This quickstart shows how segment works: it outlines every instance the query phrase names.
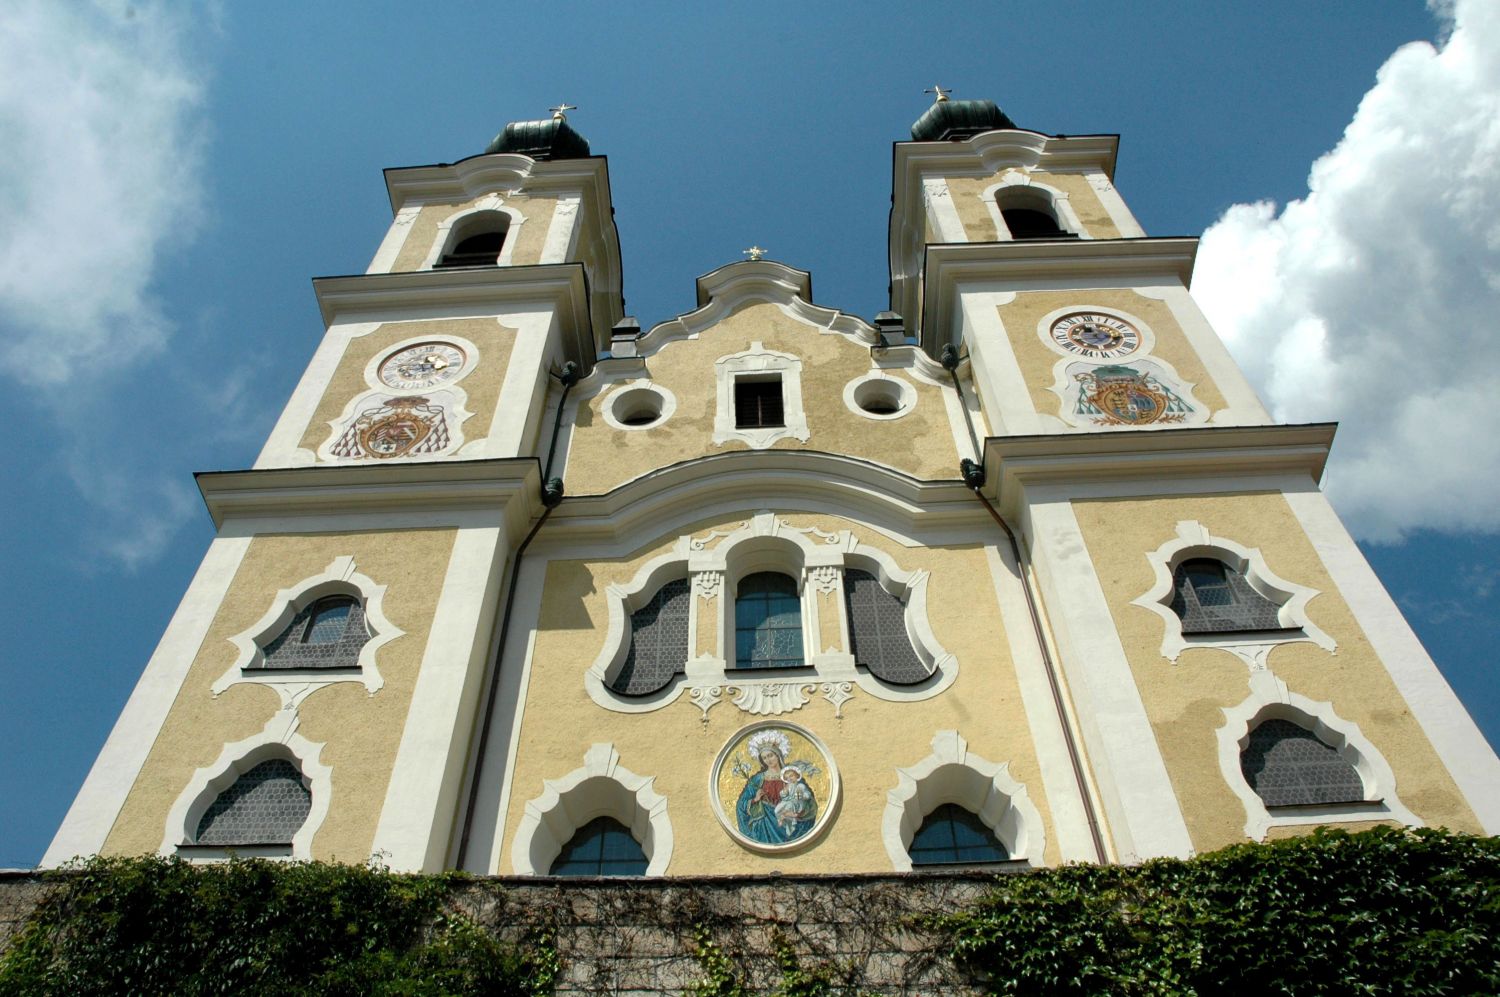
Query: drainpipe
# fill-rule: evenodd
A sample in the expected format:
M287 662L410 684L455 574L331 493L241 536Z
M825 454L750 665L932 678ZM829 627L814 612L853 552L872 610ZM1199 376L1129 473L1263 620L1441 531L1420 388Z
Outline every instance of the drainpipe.
M1066 709L1057 667L1046 640L1037 603L1030 581L1030 574L1014 532L981 491L985 481L985 470L976 460L965 458L960 461L961 477L1006 536L1017 567L1036 643L1042 657L1060 727L1063 733L1078 792L1083 805L1096 860L1100 864L1107 862L1107 855L1093 798L1087 783L1077 742ZM952 343L945 345L940 356L940 364L948 370L963 410L976 457L981 453L972 420L968 418L963 392L955 370L962 360Z
M578 364L568 360L556 376L564 388L559 401L544 471L541 498L544 510L514 553L506 600L499 627L499 636L493 658L486 675L488 689L456 861L458 868L464 867L472 831L478 792L483 780L483 771L498 689L501 660L508 637L522 560L529 545L564 497L563 480L551 476L561 421L569 391L580 380Z

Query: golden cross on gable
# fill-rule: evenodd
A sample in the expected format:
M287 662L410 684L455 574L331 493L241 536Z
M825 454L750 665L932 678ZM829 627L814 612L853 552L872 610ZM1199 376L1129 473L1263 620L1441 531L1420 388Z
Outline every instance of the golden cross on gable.
M930 93L935 94L935 103L940 102L944 102L949 100L948 94L952 92L951 88L945 90L939 85L935 85L934 87L923 91L925 93Z
M758 245L754 245L742 252L742 255L748 255L752 261L760 261L768 251Z
M578 109L576 105L568 105L565 101L556 107L548 108L552 113L553 120L566 120L565 111Z

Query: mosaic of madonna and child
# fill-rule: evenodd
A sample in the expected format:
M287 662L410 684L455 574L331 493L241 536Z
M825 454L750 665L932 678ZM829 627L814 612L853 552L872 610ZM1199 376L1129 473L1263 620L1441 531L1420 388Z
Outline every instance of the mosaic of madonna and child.
M803 730L787 725L753 727L739 733L719 759L716 776L721 819L747 844L769 847L793 844L811 835L832 803L837 781L831 761L820 746Z

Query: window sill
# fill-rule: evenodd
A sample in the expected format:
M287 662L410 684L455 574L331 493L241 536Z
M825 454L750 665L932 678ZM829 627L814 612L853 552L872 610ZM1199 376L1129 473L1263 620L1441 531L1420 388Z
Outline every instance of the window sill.
M225 845L208 845L193 843L181 843L176 846L176 853L183 858L202 861L226 861L232 858L281 858L290 859L293 855L293 846L289 843L260 843Z

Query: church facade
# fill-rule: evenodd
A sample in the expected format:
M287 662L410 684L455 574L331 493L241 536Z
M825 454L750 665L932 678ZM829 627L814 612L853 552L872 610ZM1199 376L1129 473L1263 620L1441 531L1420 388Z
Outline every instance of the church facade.
M1274 423L1188 293L1196 240L1147 237L1114 186L1115 136L1051 136L1018 128L990 101L952 101L941 95L894 150L890 310L868 321L812 301L810 274L751 254L696 280L696 308L644 331L625 314L607 168L563 117L509 125L485 153L457 163L386 171L394 219L365 274L314 281L326 332L253 468L197 477L218 534L43 862L89 854L267 855L504 874L671 875L901 871L930 866L1134 862L1339 826L1391 823L1500 834L1500 764L1318 490L1335 427Z

